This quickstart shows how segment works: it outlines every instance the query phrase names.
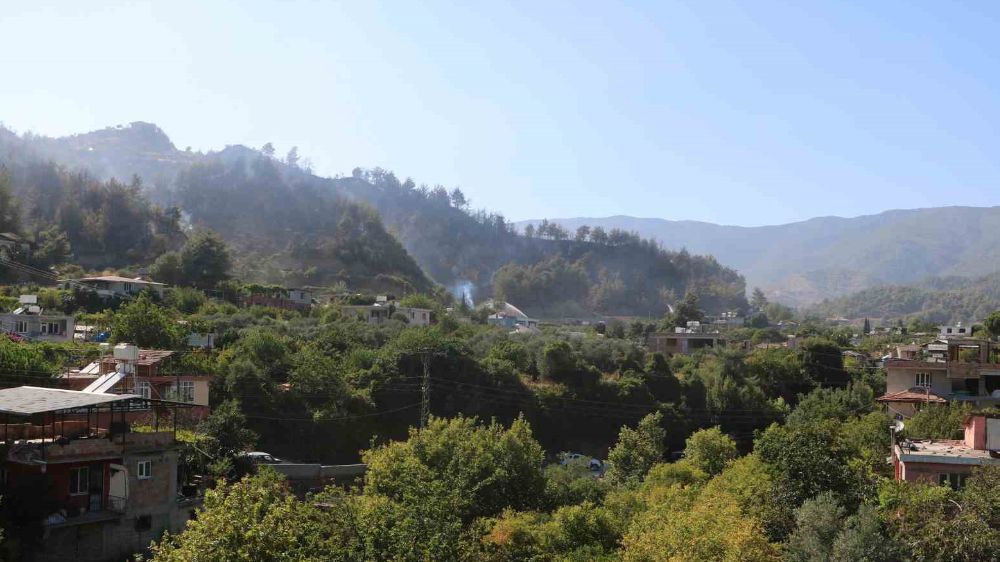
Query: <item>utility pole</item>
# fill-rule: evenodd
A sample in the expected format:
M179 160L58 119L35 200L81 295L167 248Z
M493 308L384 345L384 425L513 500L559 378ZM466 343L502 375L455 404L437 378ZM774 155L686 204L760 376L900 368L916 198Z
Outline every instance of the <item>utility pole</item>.
M422 358L423 364L423 373L421 389L421 409L420 428L426 428L430 415L430 393L431 389L430 382L430 353L425 351Z

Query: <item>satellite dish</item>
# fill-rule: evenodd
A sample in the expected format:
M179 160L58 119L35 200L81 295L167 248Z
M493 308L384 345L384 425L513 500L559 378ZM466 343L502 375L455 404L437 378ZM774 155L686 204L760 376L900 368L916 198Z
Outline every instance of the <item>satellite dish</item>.
M893 431L897 433L901 432L905 427L904 421L900 420L896 420L893 424Z

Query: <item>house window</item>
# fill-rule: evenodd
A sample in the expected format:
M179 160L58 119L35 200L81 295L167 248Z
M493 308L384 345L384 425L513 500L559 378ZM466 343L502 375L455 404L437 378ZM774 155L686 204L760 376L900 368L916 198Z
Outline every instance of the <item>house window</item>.
M58 323L54 322L42 322L40 326L42 334L48 334L57 335L61 333L60 327Z
M144 399L151 399L151 384L147 381L139 381L137 385L136 393Z
M179 383L172 383L170 390L171 397L175 400L180 402L193 403L194 401L194 382L190 381L182 381Z
M928 388L932 386L931 373L916 373L916 382L915 386L919 387Z
M28 332L28 322L23 320L19 320L15 322L15 332L23 334Z
M138 461L137 466L137 478L140 480L151 479L151 460L145 460L143 461Z
M968 475L955 473L941 473L939 476L939 484L949 486L954 490L958 490L964 487L966 479Z
M70 469L69 488L70 495L86 495L89 490L89 467L80 467Z

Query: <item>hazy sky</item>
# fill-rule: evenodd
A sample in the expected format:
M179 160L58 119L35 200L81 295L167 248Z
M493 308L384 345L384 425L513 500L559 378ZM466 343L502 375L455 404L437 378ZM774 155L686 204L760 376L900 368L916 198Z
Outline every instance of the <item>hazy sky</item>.
M1000 204L1000 26L1000 2L813 2L557 2L328 2L261 1L59 2L4 2L0 24L0 121L17 130L58 136L141 119L159 124L180 148L215 149L238 143L258 147L270 140L282 153L295 144L321 174L350 173L351 168L381 166L420 183L460 186L477 206L501 211L511 219L622 214L752 225L786 222L821 215L855 216L892 208Z

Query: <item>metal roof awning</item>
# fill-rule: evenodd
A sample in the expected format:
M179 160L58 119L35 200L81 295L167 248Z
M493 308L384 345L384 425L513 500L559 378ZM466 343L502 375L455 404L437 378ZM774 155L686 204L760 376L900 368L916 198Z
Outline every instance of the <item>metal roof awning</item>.
M142 396L131 394L107 394L28 386L15 387L17 388L0 389L0 413L19 415L30 415L83 408L125 401L142 400Z

